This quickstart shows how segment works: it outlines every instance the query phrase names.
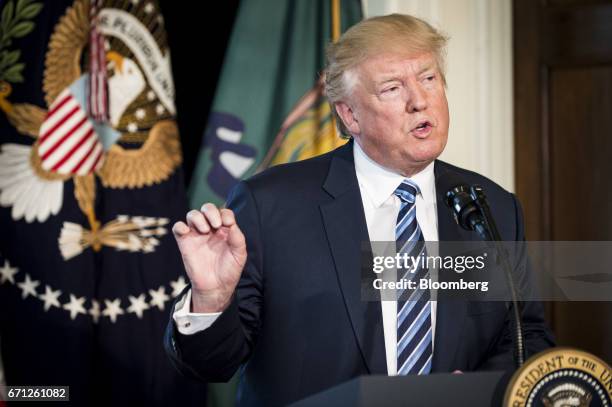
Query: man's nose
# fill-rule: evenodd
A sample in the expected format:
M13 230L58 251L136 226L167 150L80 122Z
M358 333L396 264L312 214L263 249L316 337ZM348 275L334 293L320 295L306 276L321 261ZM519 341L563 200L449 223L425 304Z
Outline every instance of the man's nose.
M416 85L412 87L411 86L410 90L406 108L408 112L416 112L421 111L427 108L427 98L425 93L423 89Z

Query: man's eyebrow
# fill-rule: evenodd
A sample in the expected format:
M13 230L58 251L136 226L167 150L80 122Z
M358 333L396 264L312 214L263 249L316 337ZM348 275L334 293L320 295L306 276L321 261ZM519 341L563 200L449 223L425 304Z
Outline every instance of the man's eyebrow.
M399 80L401 80L400 75L398 74L391 74L389 75L383 76L380 80L376 81L377 85ZM436 64L433 63L422 66L417 72L417 75L420 75L425 72L429 70L435 69L435 65Z
M390 82L401 81L401 74L392 73L384 76L375 82L375 86L380 86ZM429 70L435 69L435 63L429 63L422 66L417 72L417 76L420 75Z
M383 78L375 83L378 86L383 85L392 82L402 81L401 80L398 76L391 76Z
M427 71L435 68L435 64L431 63L432 64L429 64L422 66L420 70L418 71L418 75L419 75Z

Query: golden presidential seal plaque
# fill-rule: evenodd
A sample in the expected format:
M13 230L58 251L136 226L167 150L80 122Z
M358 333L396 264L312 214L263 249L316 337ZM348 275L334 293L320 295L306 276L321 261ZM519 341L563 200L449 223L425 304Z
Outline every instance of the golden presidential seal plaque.
M549 407L556 406L605 407L612 406L612 371L609 365L601 359L586 352L570 348L558 347L540 353L530 358L512 377L506 391L503 404L508 407L539 406Z

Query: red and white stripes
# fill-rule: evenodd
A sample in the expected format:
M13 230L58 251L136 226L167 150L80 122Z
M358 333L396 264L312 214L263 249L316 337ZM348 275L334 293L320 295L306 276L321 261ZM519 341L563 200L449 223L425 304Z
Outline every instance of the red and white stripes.
M64 174L86 175L94 171L102 164L103 152L103 147L86 113L71 93L69 89L65 89L52 104L45 120L41 126L38 153L41 159L41 165L44 170Z

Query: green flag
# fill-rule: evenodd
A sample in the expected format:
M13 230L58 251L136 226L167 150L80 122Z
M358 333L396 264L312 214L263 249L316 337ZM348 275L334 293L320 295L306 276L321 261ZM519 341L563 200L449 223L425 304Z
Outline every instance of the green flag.
M204 137L200 154L190 187L190 205L195 208L207 201L221 204L235 183L259 170L276 163L300 160L329 151L345 142L334 134L329 106L324 98L320 75L325 63L325 47L331 41L332 23L332 0L267 0L242 2L238 11ZM342 0L340 10L341 30L345 29L362 19L360 0Z

